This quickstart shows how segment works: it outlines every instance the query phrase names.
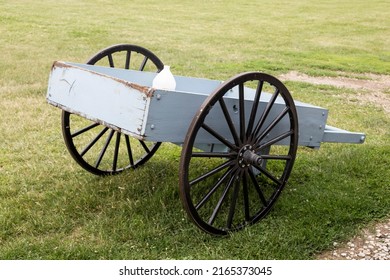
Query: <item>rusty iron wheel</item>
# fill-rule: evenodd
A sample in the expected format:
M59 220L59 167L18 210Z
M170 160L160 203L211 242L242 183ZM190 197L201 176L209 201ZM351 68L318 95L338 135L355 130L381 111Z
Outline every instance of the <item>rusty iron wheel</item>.
M150 142L138 140L100 124L86 119L66 111L62 111L62 130L64 139L69 152L78 164L85 169L90 172L97 175L109 175L118 173L131 168L134 169L145 163L157 150L161 143L157 142ZM86 64L153 72L160 72L164 66L160 59L150 51L139 46L127 44L119 44L107 48L100 51L89 59Z
M255 223L267 215L285 186L292 170L296 155L298 143L298 117L293 99L284 84L274 77L258 72L249 72L240 74L221 84L204 102L193 119L186 136L182 151L180 163L180 198L189 217L201 230L214 235L225 235ZM212 141L207 145L203 142L206 138Z

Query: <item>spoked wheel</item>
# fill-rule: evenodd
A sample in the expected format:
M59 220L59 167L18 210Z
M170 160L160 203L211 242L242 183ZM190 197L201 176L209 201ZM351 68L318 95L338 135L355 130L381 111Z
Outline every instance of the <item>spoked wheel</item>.
M240 74L225 82L208 97L198 111L189 128L183 147L180 165L180 196L185 209L192 221L201 229L211 234L222 235L241 229L248 225L255 223L265 216L271 209L287 182L295 160L298 142L298 123L296 109L292 98L288 90L278 79L266 74L254 72Z
M98 175L102 175L115 174L130 168L136 168L146 162L156 151L161 143L155 142L140 141L100 124L63 110L62 115L62 128L64 140L69 151L72 156L83 168L92 173ZM143 71L158 72L163 69L163 64L158 57L148 50L138 46L124 44L109 47L101 51L92 57L86 62L87 64L136 70Z

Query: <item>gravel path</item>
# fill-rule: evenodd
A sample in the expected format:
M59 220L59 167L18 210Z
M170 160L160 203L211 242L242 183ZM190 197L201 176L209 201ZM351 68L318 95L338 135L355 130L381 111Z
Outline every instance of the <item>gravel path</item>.
M375 226L375 228L371 230L366 230L360 235L356 237L350 241L346 244L342 244L334 243L335 249L331 251L322 254L318 256L318 259L329 260L390 260L390 218L387 222L381 223Z

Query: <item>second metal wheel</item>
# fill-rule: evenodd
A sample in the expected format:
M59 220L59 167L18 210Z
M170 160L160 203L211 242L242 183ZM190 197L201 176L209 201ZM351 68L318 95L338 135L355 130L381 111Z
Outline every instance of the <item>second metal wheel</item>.
M296 109L292 98L286 87L277 79L269 75L256 72L240 74L225 82L208 97L198 111L189 127L183 147L180 165L180 196L184 207L189 217L200 229L211 234L222 235L241 229L248 225L255 223L265 216L271 209L287 182L295 160L298 142L298 123Z
M114 130L96 122L90 121L80 116L64 111L62 113L62 129L65 142L70 153L77 163L85 169L90 172L97 175L102 175L115 174L130 168L135 168L143 164L153 155L160 145L160 142L149 142L138 140ZM126 44L121 44L109 47L99 52L88 60L87 64L154 72L160 72L163 68L163 64L159 58L150 51L144 48L138 46Z

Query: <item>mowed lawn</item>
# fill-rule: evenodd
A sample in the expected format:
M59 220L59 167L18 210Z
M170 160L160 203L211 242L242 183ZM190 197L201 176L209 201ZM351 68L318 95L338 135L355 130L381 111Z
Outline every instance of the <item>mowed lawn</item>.
M390 75L390 6L388 1L374 0L317 1L313 0L281 1L153 1L103 1L0 0L0 259L312 259L319 253L332 247L334 242L346 241L360 230L388 217L390 212L390 115L379 106L355 97L374 93L363 89L357 90L299 82L285 81L295 99L329 109L329 125L366 133L367 139L363 145L339 144L323 144L319 151L301 147L286 188L270 214L258 224L224 238L214 237L201 232L187 218L178 195L178 170L181 148L165 142L150 161L141 168L105 178L92 175L80 167L68 153L61 134L61 111L46 103L47 82L53 60L83 62L103 48L120 43L136 44L151 50L177 75L224 80L244 71L260 71L276 76L295 71L313 76L352 77L367 73ZM382 93L388 100L390 93L388 88Z

